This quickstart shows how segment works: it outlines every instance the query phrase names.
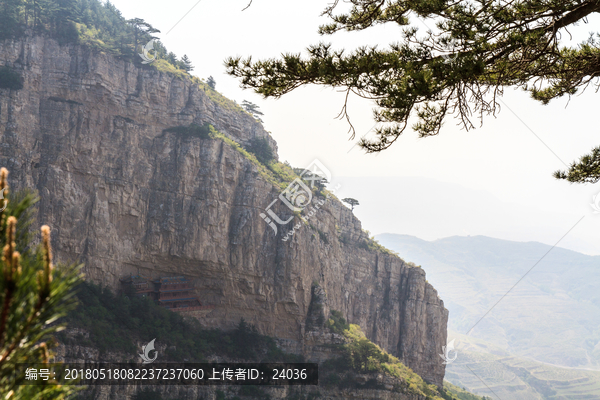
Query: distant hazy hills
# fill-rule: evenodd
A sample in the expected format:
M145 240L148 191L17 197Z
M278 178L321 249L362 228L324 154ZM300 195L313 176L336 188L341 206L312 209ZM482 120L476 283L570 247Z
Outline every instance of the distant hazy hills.
M419 177L335 177L333 181L341 186L335 193L339 198L352 197L360 201L360 205L353 212L363 223L363 227L375 233L392 232L416 236L428 240L454 236L480 235L514 241L535 241L553 245L577 223L576 227L559 242L562 247L586 254L600 255L600 242L598 232L600 224L600 215L594 215L591 205L592 197L598 190L594 185L570 186L567 191L559 184L549 192L524 191L519 202L500 199L488 190L468 188L454 183ZM532 182L531 187L540 189L537 182Z
M429 242L409 235L382 234L375 237L385 246L399 253L402 258L423 266L429 280L438 291L450 313L449 330L463 335L535 265L533 269L493 309L475 328L470 336L487 342L509 353L561 366L600 369L600 256L591 256L534 242L520 243L480 236L466 237L450 237Z
M448 341L455 339L458 359L446 367L446 379L475 393L501 399L524 400L600 399L600 256L588 256L580 253L535 242L521 243L481 236L463 237L456 236L428 242L410 235L382 234L375 237L385 246L399 253L402 258L423 266L429 280L438 291L450 312ZM469 337L464 335L501 299L498 303L473 330ZM509 294L501 298L518 282ZM581 368L597 369L588 372Z

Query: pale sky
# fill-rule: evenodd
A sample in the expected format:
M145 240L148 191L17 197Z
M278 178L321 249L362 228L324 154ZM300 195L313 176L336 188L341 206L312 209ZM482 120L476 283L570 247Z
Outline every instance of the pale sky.
M187 53L195 67L193 74L203 78L213 75L217 83L216 90L239 103L246 98L261 107L265 127L278 142L280 159L298 167L307 166L315 157L322 161L342 184L339 195L357 198L362 203L354 210L365 228L376 234L384 232L410 234L429 240L455 235L484 235L519 241L538 241L553 245L572 229L559 246L592 254L600 254L600 214L593 214L592 196L600 192L600 185L574 185L553 179L552 172L570 163L600 144L600 128L597 123L598 97L592 86L583 95L557 100L546 106L531 100L527 93L507 89L502 100L504 104L498 117L485 117L483 127L467 132L458 127L454 119L447 119L439 136L419 140L415 133L408 131L388 150L378 155L367 155L349 140L347 122L334 119L343 105L343 95L331 89L313 86L301 88L279 99L264 99L250 91L239 89L239 81L225 74L223 60L229 56L251 56L255 59L276 57L284 52L301 53L309 45L324 41L333 43L334 48L353 48L360 45L377 44L382 47L400 39L399 28L392 25L380 26L365 32L341 33L328 37L319 37L317 27L328 20L319 16L329 1L293 1L255 0L247 10L241 12L249 0L190 0L174 2L151 0L140 2L116 0L115 4L127 18L140 17L162 31L158 36L168 49L180 56ZM351 99L349 111L358 136L366 134L373 126L371 101ZM572 30L574 44L580 42L600 21L597 17Z

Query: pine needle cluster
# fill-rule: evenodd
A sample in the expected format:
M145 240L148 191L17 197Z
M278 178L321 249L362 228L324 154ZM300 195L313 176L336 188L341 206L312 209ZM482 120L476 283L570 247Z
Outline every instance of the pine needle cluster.
M519 88L529 92L534 99L544 104L563 96L571 96L594 84L598 87L600 72L600 32L592 32L587 40L575 46L566 39L571 36L569 29L600 12L600 3L596 0L569 1L509 0L452 1L446 0L353 0L348 7L339 0L334 0L323 13L331 22L318 28L321 35L331 35L341 31L362 31L384 24L398 28L387 48L377 44L351 49L334 49L332 44L323 42L307 47L307 56L288 53L274 59L256 60L251 58L231 57L225 61L228 73L240 79L242 88L250 88L265 97L277 98L302 86L313 84L340 89L347 94L339 116L348 120L353 140L355 132L347 112L349 94L372 100L376 106L373 111L376 127L374 138L362 138L359 144L368 152L377 152L387 149L407 130L411 129L421 137L437 135L448 116L454 116L462 128L469 130L486 115L495 115L500 109L498 98L506 87ZM567 172L558 172L555 177L575 182L597 182L600 178L598 167L600 153L594 150L578 163L574 163ZM423 24L430 28L423 33Z
M8 171L4 167L0 171L0 188L7 202L6 207L0 214L0 246L2 250L0 261L0 398L20 400L51 399L63 399L76 391L73 386L57 384L50 380L38 385L23 385L26 376L14 373L21 370L20 364L47 364L53 361L52 348L57 345L52 336L65 327L56 321L64 316L74 305L72 288L81 280L80 267L58 267L53 264L50 227L44 225L41 229L41 243L35 247L35 239L29 231L34 215L32 208L38 199L29 191L14 196L9 193L8 178Z

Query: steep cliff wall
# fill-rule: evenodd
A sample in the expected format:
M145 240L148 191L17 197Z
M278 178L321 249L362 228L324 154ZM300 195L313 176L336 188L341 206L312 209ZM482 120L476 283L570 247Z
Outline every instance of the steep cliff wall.
M38 218L53 228L53 247L60 262L83 262L88 279L117 288L118 278L131 272L153 276L183 274L195 279L199 295L216 309L202 320L206 325L230 328L242 317L257 326L261 332L287 340L288 348L301 350L313 282L318 282L326 294L327 307L341 311L351 323L359 324L368 337L392 353L430 382L441 385L445 369L437 355L445 344L448 313L434 288L426 282L424 271L395 257L356 246L364 237L360 222L337 200L328 200L311 220L312 227L305 225L288 241L281 241L293 223L279 229L276 236L259 216L280 191L262 177L255 165L222 140L197 139L163 131L167 127L209 122L226 135L243 144L255 137L270 137L250 115L215 104L199 86L147 67L143 68L76 45L61 46L49 38L38 37L0 43L0 65L9 65L24 76L24 88L19 91L0 89L0 164L10 169L12 186L36 188L41 197ZM275 212L286 215L283 205Z

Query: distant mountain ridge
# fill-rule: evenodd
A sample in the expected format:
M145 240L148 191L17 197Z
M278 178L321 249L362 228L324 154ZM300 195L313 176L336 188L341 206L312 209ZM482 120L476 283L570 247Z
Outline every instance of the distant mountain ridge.
M549 365L600 370L600 256L589 256L573 251L536 242L516 242L483 236L454 236L429 242L410 235L382 234L375 237L381 244L398 253L407 261L427 266L427 279L437 288L449 311L448 340L456 339L458 359L447 367L447 380L481 395L519 400L594 399L600 398L599 372L562 369ZM469 336L464 335L483 317Z
M408 235L383 234L375 236L381 244L397 252L408 261L427 266L429 280L438 290L450 312L449 329L465 334L499 299L533 267L523 279L473 330L472 336L488 341L512 353L533 358L540 361L570 367L600 368L600 362L600 272L600 256L589 256L573 251L536 242L515 242L482 236L461 237L457 236L431 241L427 241Z
M520 202L503 200L490 191L465 187L459 184L425 177L393 176L354 176L340 177L336 177L336 182L342 184L338 194L342 197L354 197L360 201L360 206L356 207L354 213L370 231L378 234L388 232L410 235L429 240L455 236L480 235L520 242L533 241L553 245L572 227L577 224L560 242L561 247L590 255L600 255L600 241L596 240L598 229L597 218L591 214L592 209L589 204L592 198L580 192L578 197L560 207L545 208L544 204L533 205L524 200ZM588 216L579 222L583 214Z

